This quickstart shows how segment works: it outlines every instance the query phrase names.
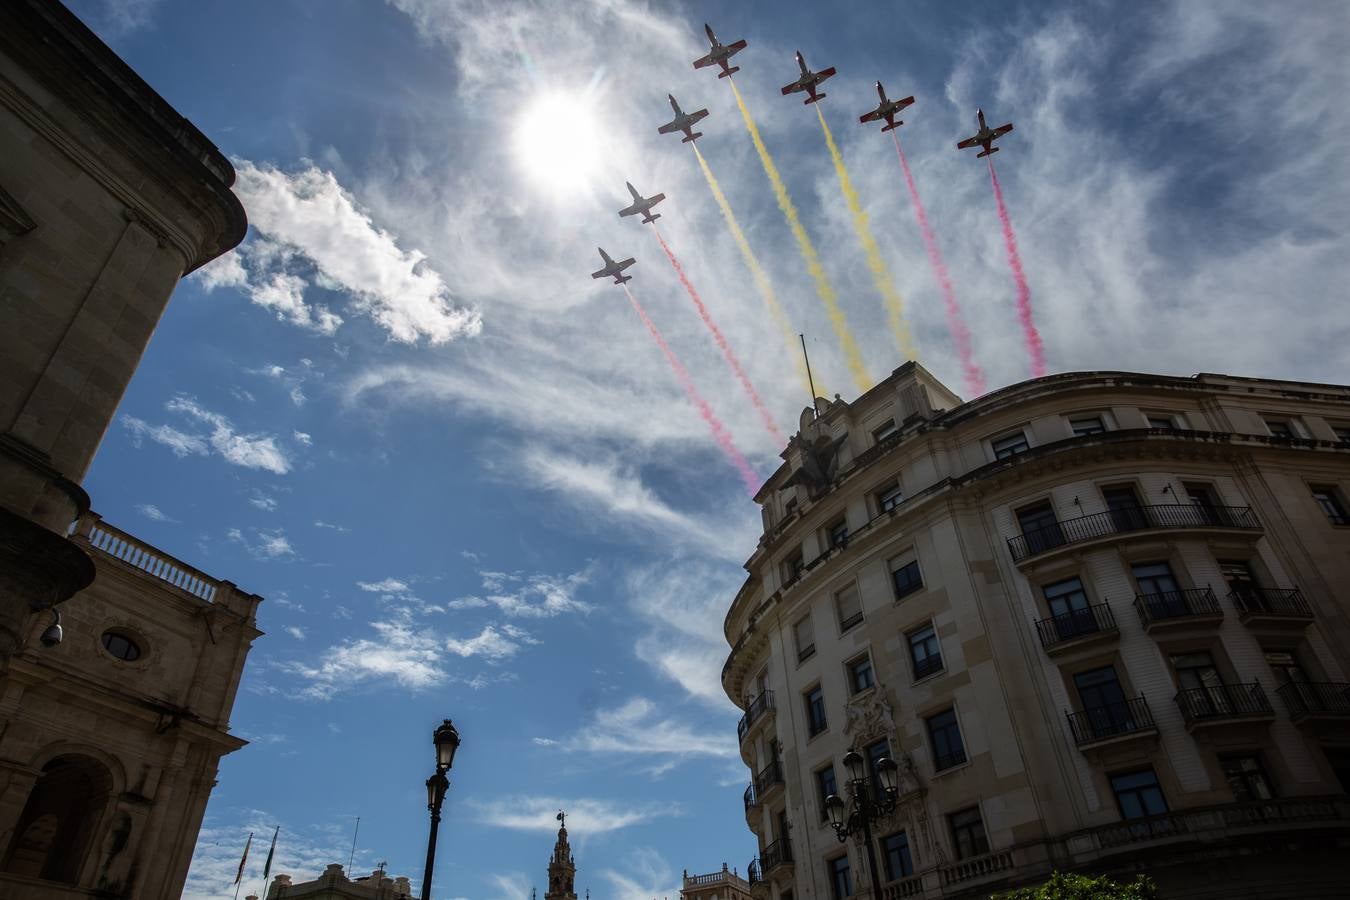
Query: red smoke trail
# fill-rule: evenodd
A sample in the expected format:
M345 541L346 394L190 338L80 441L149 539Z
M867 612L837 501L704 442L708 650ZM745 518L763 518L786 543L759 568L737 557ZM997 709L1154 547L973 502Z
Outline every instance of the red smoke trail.
M901 167L914 207L916 217L931 264L943 295L948 326L958 350L967 390L972 398L980 396L987 390L983 372L974 360L970 333L955 294L948 269L938 247L935 235L930 225L925 208L919 196L914 178L898 140L897 132L891 131Z
M999 182L990 156L988 165L1010 264L1016 282L1018 315L1022 325L1026 347L1030 357L1033 378L1047 374L1042 341L1033 319L1029 289L1018 251L1016 241Z
M660 243L682 284L693 301L701 318L711 333L729 365L761 417L765 427L774 439L777 446L781 446L786 443L785 438L775 424L769 411L751 382L723 334L712 318L677 258L654 224L653 229Z
M656 326L625 284L625 294L665 356L671 368L682 385L689 399L697 408L710 429L716 442L739 472L752 497L759 489L759 478L737 448L730 434L707 402L698 391L687 370L666 342Z

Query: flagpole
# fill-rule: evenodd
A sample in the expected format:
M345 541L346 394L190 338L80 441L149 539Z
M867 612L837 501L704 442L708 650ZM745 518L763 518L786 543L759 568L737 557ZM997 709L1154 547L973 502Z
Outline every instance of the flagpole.
M238 900L238 896L242 881L243 874L251 845L251 840L254 832L250 832L239 865L236 875L235 884L234 900Z

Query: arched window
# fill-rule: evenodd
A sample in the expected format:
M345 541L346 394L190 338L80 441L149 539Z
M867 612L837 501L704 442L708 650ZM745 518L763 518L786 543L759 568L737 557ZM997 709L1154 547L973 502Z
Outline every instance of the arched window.
M8 873L74 885L78 884L81 870L94 844L93 837L112 790L112 779L103 764L85 755L63 755L47 763L29 795L0 869Z

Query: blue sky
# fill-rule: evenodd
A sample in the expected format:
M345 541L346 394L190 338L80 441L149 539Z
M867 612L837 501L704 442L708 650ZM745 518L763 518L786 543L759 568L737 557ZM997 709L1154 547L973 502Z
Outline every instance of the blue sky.
M618 289L591 280L596 244L639 259L632 286L761 477L774 470L777 452L649 234L618 216L626 181L668 195L660 225L779 424L787 432L808 399L688 148L655 131L668 117L665 94L710 111L700 143L828 391L853 394L843 359L724 82L690 67L709 19L725 40L749 39L737 79L806 223L875 379L901 363L812 112L777 90L795 75L792 50L838 70L823 104L905 305L925 365L960 391L961 371L890 141L855 118L874 104L873 79L917 100L900 132L992 388L1027 378L1008 269L983 163L952 146L972 132L975 106L1017 126L997 158L1052 371L1112 368L1183 374L1209 371L1333 381L1347 378L1347 209L1346 20L1337 2L1263 3L798 3L678 4L397 0L207 2L83 0L72 5L136 70L234 159L253 228L243 247L180 285L85 483L104 517L209 572L267 597L232 723L252 744L223 762L189 881L188 897L226 897L245 835L282 826L277 869L307 879L348 854L354 817L362 817L355 868L421 876L431 729L449 715L464 734L442 832L436 896L518 900L543 879L558 805L571 810L581 889L624 900L676 894L680 872L744 866L755 850L740 809L746 774L734 748L736 712L720 693L721 621L758 534L758 512ZM571 129L531 141L532 125L563 110Z

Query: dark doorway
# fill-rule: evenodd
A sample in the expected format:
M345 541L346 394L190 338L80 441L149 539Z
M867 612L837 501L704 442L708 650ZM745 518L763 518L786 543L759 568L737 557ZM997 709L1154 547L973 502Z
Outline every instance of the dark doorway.
M47 764L34 785L19 819L2 867L4 872L73 885L78 884L80 873L93 842L93 832L107 804L112 786L108 772L99 762L86 756L71 755L58 757Z

